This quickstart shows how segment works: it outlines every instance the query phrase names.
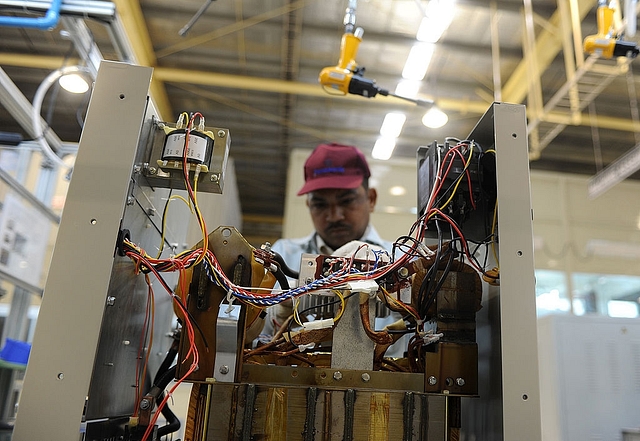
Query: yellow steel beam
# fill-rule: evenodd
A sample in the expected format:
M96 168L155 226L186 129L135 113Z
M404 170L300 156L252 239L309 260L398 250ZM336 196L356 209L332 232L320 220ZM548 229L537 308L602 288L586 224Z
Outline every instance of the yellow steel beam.
M148 30L142 12L140 5L139 0L114 0L118 16L121 21L134 53L138 64L156 68L157 60ZM150 94L156 106L158 112L161 119L173 119L173 112L164 85L161 80L154 75L150 87Z
M158 80L180 84L188 84L212 86L235 89L250 90L278 93L286 93L309 96L329 97L318 84L243 76L231 75L200 71L192 71L170 68L154 67L154 77ZM57 69L63 61L62 57L39 56L9 53L0 53L0 65L48 69ZM441 98L436 101L440 108L462 113L482 115L489 105L485 102ZM596 125L601 128L633 132L640 131L640 127L630 119L603 116L598 114ZM573 125L571 115L555 112L545 115L545 121L562 124ZM391 97L377 97L367 101L375 104L414 105L405 101ZM588 113L583 113L580 125L585 126L591 126L591 120ZM345 97L336 97L336 99L362 101L367 99L359 96L349 95Z
M535 43L536 48L534 56L537 62L537 66L540 74L546 70L558 54L562 48L562 39L560 35L554 33L545 27L540 34ZM505 102L516 103L521 103L526 96L528 91L527 64L524 59L518 65L503 87L503 98ZM578 14L581 21L585 17L595 4L594 0L578 0ZM549 21L554 28L561 29L561 15L558 9L552 16Z

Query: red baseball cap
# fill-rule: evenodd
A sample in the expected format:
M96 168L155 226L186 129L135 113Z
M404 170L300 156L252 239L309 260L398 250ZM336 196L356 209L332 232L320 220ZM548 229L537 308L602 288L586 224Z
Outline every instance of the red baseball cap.
M305 183L297 194L301 195L321 189L353 189L359 187L365 178L369 178L371 174L365 156L360 150L353 146L332 143L318 145L313 151L305 163L304 169Z

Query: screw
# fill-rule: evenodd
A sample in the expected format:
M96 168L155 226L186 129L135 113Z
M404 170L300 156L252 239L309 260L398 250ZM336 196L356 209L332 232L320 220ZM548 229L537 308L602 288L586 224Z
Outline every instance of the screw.
M114 306L116 298L117 297L112 296L108 296L107 299L107 306Z
M219 372L223 375L225 375L229 373L229 367L225 365L224 365L219 368Z
M150 408L151 407L151 403L149 399L143 399L140 403L139 407L140 407L141 410L146 410Z
M156 209L153 207L151 207L147 209L147 214L150 216L154 216L156 213Z
M152 175L154 175L158 172L157 171L156 167L149 167L148 169L148 173Z
M220 130L216 133L219 135L217 136L221 138L225 137L225 133L226 134L224 130Z
M64 374L61 372L57 374L57 379L59 380L63 380L64 378Z
M398 275L402 278L406 278L409 276L409 272L408 268L404 267L401 267L398 271Z
M141 166L139 165L135 165L133 169L134 174L136 174L140 173L141 169Z
M344 377L340 371L335 371L333 375L334 380L339 381Z
M370 374L366 373L363 373L361 376L362 380L365 382L369 382L371 377L370 378Z
M433 386L436 385L437 381L437 378L434 376L429 376L427 380L429 385Z
M165 125L166 126L164 122L160 122L157 124L157 128L160 129L164 129Z
M464 386L466 383L464 379L460 377L456 379L456 384L460 387Z
M127 200L126 204L130 206L133 205L135 200L133 196L129 196L127 199Z

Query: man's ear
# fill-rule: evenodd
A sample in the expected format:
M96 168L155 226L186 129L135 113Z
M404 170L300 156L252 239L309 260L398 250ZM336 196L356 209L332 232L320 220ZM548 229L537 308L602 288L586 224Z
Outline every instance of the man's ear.
M369 188L368 191L368 198L369 202L370 212L373 212L377 199L377 192L375 188Z

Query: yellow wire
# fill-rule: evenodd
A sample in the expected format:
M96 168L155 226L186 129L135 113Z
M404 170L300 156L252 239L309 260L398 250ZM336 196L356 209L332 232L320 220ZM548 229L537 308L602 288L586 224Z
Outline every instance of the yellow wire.
M344 297L340 291L338 290L333 290L333 291L339 298L341 302L341 306L339 311L334 319L334 323L338 322L342 316L345 310L346 306L346 302Z
M179 195L172 195L168 200L163 212L162 227L161 242L158 253L155 259L159 259L164 249L165 236L166 232L166 222L167 216L166 216L168 209L169 203L173 200L178 199L183 201L189 208L193 214L194 211L190 203L183 197Z
M190 124L189 123L189 119L190 120L189 116L187 112L183 112L179 115L181 116L185 116L185 120L184 120L186 125Z
M208 249L208 237L206 229L206 225L198 204L197 199L198 173L196 173L194 177L193 198L194 208L201 230L203 237L203 253L199 257L194 263L194 265L201 263Z
M300 302L299 298L296 298L295 301L293 309L293 313L294 319L299 326L303 327L303 325L299 316L298 309Z
M443 209L450 203L457 191L458 187L462 181L462 177L459 178L449 198L440 208L441 210ZM464 169L462 173L463 173L467 170L472 158L473 152L473 144L471 144L470 149L469 156L465 164L465 165Z

